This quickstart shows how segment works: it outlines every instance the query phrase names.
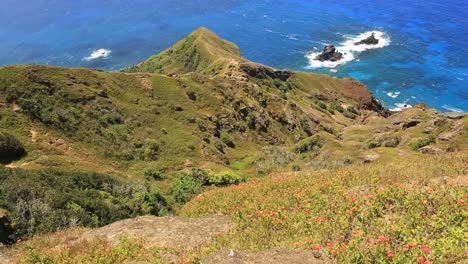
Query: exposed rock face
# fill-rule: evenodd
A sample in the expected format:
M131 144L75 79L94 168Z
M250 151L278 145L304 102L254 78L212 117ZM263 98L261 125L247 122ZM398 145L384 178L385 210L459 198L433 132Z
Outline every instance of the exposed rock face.
M369 37L353 44L358 45L364 44L368 45L375 45L379 43L379 39L375 38L375 36L373 32Z
M253 63L241 63L239 66L241 71L245 72L247 74L252 77L263 79L269 78L278 79L282 81L287 81L289 77L294 73L288 70L276 70L272 68L257 64Z
M315 58L315 60L324 61L332 61L332 62L341 60L343 58L343 54L337 50L335 46L333 45L329 45L325 46L322 53Z
M102 239L114 246L120 242L120 238L125 235L130 239L138 238L139 239L145 239L148 247L172 247L183 246L188 248L192 248L198 246L207 241L211 240L214 234L225 234L229 232L233 226L231 221L228 217L222 216L213 216L201 218L195 218L165 217L143 216L135 218L119 221L104 227L98 228L85 233L81 238L87 240Z

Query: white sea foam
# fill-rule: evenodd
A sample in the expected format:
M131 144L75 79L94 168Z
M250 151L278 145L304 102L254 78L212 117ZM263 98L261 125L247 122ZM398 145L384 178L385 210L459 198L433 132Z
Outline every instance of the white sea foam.
M449 111L454 112L463 112L463 110L461 109L457 109L459 108L452 107L448 105L444 105L441 107Z
M400 95L400 92L388 92L387 95L388 96L395 99L396 98Z
M374 49L382 48L388 46L391 42L390 38L383 32L379 31L370 31L355 35L345 35L346 40L338 45L336 47L339 52L343 53L343 58L340 60L335 62L327 61L320 61L314 59L322 52L311 52L305 55L309 62L309 68L316 68L325 67L332 68L349 62L355 60L360 53L367 50ZM379 43L375 45L369 45L365 44L355 45L355 43L368 37L374 32L374 36L379 39Z
M390 111L398 112L408 108L411 108L412 106L412 105L405 103L397 103L393 105L397 106L395 108L391 108Z
M89 61L95 60L98 59L104 59L109 57L112 51L107 49L97 49L99 50L95 50L88 56L83 58L84 60Z

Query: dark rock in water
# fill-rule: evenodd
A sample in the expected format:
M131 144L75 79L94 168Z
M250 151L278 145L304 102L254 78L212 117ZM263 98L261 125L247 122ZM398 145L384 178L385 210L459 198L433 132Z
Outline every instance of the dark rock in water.
M354 45L359 45L364 44L371 45L375 45L379 43L379 39L375 38L375 36L373 32L369 37L358 42L354 43Z
M336 49L335 46L331 45L327 45L326 47L325 45L323 52L315 58L315 60L324 61L337 61L343 58L343 54Z

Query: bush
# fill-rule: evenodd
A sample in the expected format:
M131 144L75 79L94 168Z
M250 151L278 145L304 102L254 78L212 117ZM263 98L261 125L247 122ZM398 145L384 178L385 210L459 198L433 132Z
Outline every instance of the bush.
M192 168L191 173L190 171L190 176L194 179L201 183L202 185L206 185L208 182L208 173L201 169L197 168Z
M21 142L12 135L8 133L0 133L0 162L10 162L17 159L21 158L22 156L26 154L26 152Z
M380 147L396 147L398 146L400 142L400 138L396 136L386 136L388 137L383 136L385 137L375 138L366 142L366 148L370 149Z
M148 168L144 170L144 176L145 180L149 181L151 180L155 180L159 181L164 179L165 177L162 172L156 169L152 168Z
M396 136L391 136L393 137L389 137L385 138L382 144L383 147L389 147L394 148L398 146L400 142L400 138Z
M143 145L140 149L139 151L140 153L140 158L144 160L155 160L159 151L159 145L157 141L153 139L146 139L145 143Z
M352 119L356 119L356 114L353 113L348 111L344 111L343 114L346 118Z
M221 141L226 145L229 147L234 148L235 146L234 142L233 141L232 136L228 133L224 131L223 131L220 136Z
M301 171L301 167L299 165L293 164L292 166L292 170L295 171Z
M313 136L305 139L298 143L294 149L295 152L298 153L304 153L310 151L314 149L314 147L321 147L322 145L321 139L317 136Z
M92 173L67 173L53 170L31 171L16 169L0 168L0 207L7 210L7 222L12 230L3 240L7 239L11 241L39 233L53 232L60 228L75 226L84 226L93 227L106 225L119 220L139 215L150 214L158 215L163 208L167 209L166 199L157 191L147 187L126 182L111 176Z
M315 101L316 105L317 105L322 109L327 110L327 105L323 102L319 100L317 100Z
M341 113L345 112L344 111L343 107L338 103L336 102L332 102L328 108L328 111L332 114L334 114L335 111L337 111Z
M222 153L224 153L224 148L225 144L224 146L223 142L219 141L216 141L214 145L216 149Z
M412 149L416 151L423 147L424 147L433 143L435 143L435 137L433 136L428 136L430 137L420 139L414 143L410 145Z
M226 186L240 183L242 179L240 176L235 173L231 171L223 171L218 173L209 175L209 183L218 186Z
M171 192L173 196L175 201L184 203L189 201L192 197L200 191L202 184L198 181L188 175L181 175L179 178L174 181L171 187Z

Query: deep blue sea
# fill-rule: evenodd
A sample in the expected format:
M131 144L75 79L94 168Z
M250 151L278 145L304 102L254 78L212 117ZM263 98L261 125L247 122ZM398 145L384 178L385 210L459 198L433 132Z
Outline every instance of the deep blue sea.
M30 63L100 68L107 70L118 70L139 62L163 50L198 27L205 26L238 45L246 58L278 68L327 73L339 77L349 76L363 81L388 108L401 108L402 104L412 105L421 101L442 111L468 111L468 0L369 0L365 1L349 0L114 0L0 0L0 65ZM347 62L337 65L321 65L309 60L311 54L323 48L324 44L333 44L348 53ZM383 38L380 47L366 50L354 50L347 44L361 34L380 33Z

